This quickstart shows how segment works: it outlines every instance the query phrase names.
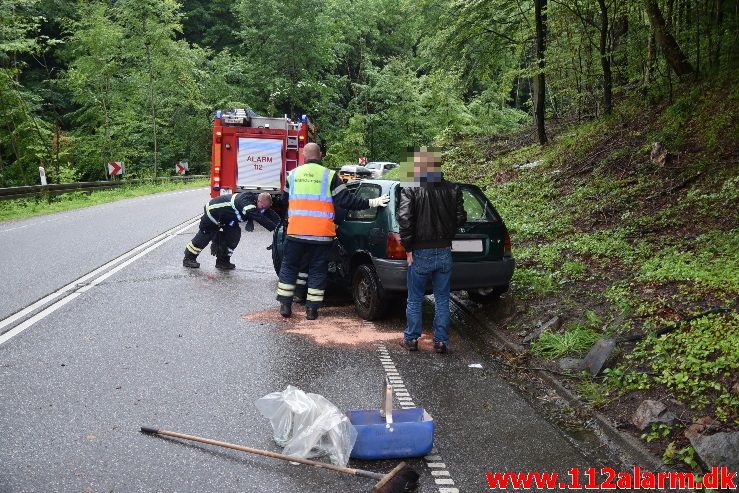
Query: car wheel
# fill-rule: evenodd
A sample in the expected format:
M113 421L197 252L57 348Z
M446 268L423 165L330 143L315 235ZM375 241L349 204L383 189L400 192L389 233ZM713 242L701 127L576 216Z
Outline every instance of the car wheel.
M496 302L500 297L503 292L507 291L507 287L503 288L484 288L472 290L467 290L469 299L477 303L482 304L490 304Z
M387 304L383 301L380 291L380 283L374 268L371 264L361 264L355 271L352 280L352 295L356 311L361 318L367 320L375 320L381 317L385 312Z

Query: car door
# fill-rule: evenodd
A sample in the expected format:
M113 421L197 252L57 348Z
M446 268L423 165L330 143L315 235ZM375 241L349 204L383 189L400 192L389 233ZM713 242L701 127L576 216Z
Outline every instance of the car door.
M376 223L378 216L378 207L355 211L347 211L345 219L339 224L339 236L344 247L350 252L364 251L368 253L377 249L377 246L381 244L384 246L385 237L381 230ZM382 194L382 189L379 184L368 182L363 182L358 184L355 192L358 197L366 199L370 199L378 197Z

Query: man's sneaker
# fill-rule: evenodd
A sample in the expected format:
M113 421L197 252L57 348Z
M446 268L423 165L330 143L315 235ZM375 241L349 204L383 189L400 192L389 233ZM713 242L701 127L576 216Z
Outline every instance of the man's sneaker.
M448 349L447 344L443 342L434 342L434 348L437 354L438 353L443 354L447 353Z
M200 267L200 263L194 258L188 257L187 256L183 258L183 265L184 267L193 268L198 268Z
M291 316L292 312L292 304L288 302L282 302L280 308L280 313L283 317L287 318Z
M417 339L413 339L409 340L407 339L403 339L400 344L404 348L409 351L418 351L418 344Z
M318 317L318 307L314 306L307 306L306 309L306 318L309 320L316 320Z
M236 268L235 264L231 263L229 257L224 257L226 258L217 258L216 265L214 266L218 269L223 270L232 270Z

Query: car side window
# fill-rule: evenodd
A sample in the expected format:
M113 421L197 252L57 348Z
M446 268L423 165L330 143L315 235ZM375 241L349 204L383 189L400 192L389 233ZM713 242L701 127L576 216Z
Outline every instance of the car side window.
M361 184L356 192L356 196L360 198L369 199L380 197L382 191L380 186L372 184ZM369 208L370 209L348 211L346 220L359 220L363 221L374 220L377 215L377 207Z

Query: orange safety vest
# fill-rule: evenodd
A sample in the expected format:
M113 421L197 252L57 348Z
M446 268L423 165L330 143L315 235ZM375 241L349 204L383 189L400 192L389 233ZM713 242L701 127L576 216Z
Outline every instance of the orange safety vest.
M287 234L291 236L306 236L329 240L336 236L336 229L334 221L335 213L330 187L336 172L328 169L317 163L306 163L293 170L288 177L289 193L288 223Z

